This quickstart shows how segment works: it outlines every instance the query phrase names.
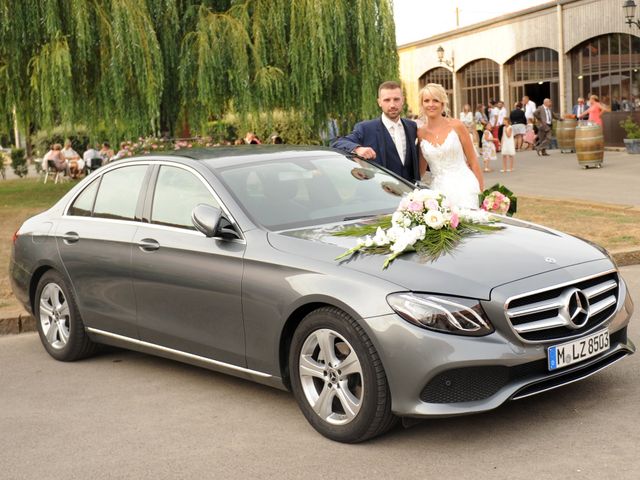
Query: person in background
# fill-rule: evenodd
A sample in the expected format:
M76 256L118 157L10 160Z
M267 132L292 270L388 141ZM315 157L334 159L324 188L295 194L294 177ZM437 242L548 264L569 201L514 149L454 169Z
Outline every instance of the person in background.
M503 168L499 171L504 172L511 172L514 167L514 161L516 152L513 128L511 124L510 118L504 118L504 124L503 135L501 140L502 150L502 158Z
M592 94L589 100L590 106L578 117L580 118L584 117L588 115L589 121L596 123L602 127L603 123L601 115L605 112L611 111L604 104L600 103L598 96Z
M552 126L552 122L554 118L559 120L560 119L559 115L552 111L552 102L549 98L545 98L542 105L535 111L534 116L538 122L538 141L536 145L536 151L539 156L549 156L546 150L549 146L551 140Z
M93 165L95 159L99 159L101 166L103 162L98 149L98 144L90 145L88 149L83 153L83 157L85 172L86 173L88 168L96 168L100 165Z
M112 160L116 160L124 158L131 155L131 153L128 148L127 142L121 142L120 146L120 150L116 153L117 154L110 159Z
M514 109L510 113L509 118L515 142L515 147L516 151L522 149L523 137L526 132L526 127L527 121L523 109L523 105L519 102L514 103Z
M503 101L501 100L500 99L497 106L499 110L498 117L498 139L501 139L502 137L504 126L504 119L508 117L508 113Z
M84 168L84 161L80 157L78 153L72 148L72 144L71 140L67 139L61 152L67 162L68 167L71 178L77 178Z
M488 123L488 119L484 112L484 106L481 102L476 106L474 118L475 122L476 133L478 141L478 148L482 148L482 137L485 127Z
M471 110L470 104L464 104L462 113L460 111L459 119L464 125L472 136L473 143L477 144L478 139L474 136L476 133L474 119L474 114Z
M491 134L492 128L488 123L482 137L482 148L483 170L484 172L488 172L492 171L490 167L490 162L496 160L496 152L495 145L492 133Z
M102 147L99 152L99 156L103 159L103 165L109 163L111 160L115 155L114 151L113 150L108 142L102 142Z
M523 106L525 114L525 119L526 117L528 123L530 121L533 122L534 120L534 113L536 109L536 104L526 95L522 98L521 102Z
M491 132L496 152L500 152L500 147L498 135L499 129L499 125L498 121L500 113L499 102L494 102L491 103L492 106L489 112L489 123L491 127Z
M584 98L582 97L578 97L577 102L573 107L572 112L572 114L575 118L580 119L583 113L587 110L587 106L585 104Z
M245 144L251 144L253 145L262 143L255 133L250 131L245 135L245 136L244 140Z
M50 149L43 158L43 162L42 166L44 171L46 172L48 168L48 161L52 160L57 171L65 172L65 175L69 175L69 166L67 161L62 153L62 146L58 143L51 145Z
M271 144L282 144L284 143L283 140L278 133L275 132L270 135L269 140Z
M521 150L528 150L533 148L535 144L537 137L534 128L533 122L528 122L526 126L526 130L523 139Z

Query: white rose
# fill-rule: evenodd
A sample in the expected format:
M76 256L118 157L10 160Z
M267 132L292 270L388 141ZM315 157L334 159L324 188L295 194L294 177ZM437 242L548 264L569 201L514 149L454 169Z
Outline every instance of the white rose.
M401 225L405 227L409 227L411 225L412 221L410 217L406 216L405 216L401 224Z
M437 199L439 195L439 193L433 190L427 189L419 189L421 190L416 190L415 197L416 200L424 202L429 199Z
M427 226L436 230L442 228L445 220L443 215L440 211L436 210L429 210L424 216L424 220Z

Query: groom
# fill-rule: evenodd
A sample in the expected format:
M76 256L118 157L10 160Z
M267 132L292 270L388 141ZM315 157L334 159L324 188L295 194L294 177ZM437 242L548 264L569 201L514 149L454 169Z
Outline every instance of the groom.
M402 177L412 182L420 179L416 138L417 134L417 126L415 122L401 117L404 104L404 100L400 84L393 81L388 81L381 84L378 89L378 104L382 111L381 117L373 120L365 121L356 124L352 133L334 140L330 145L347 153L353 153L365 159L373 161Z

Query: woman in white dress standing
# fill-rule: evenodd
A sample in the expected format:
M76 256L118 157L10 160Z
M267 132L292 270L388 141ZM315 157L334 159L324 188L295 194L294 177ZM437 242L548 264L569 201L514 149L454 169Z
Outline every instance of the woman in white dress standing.
M509 118L505 118L504 123L503 135L501 139L502 151L502 156L503 168L499 171L504 172L511 172L514 167L514 160L516 152L513 127L511 126L511 122Z
M479 206L478 195L484 188L483 176L478 163L477 155L467 128L461 121L448 117L448 99L445 91L440 84L427 84L419 93L420 105L426 119L425 124L418 129L420 168L421 175L424 175L428 166L430 170L432 179L430 188L442 193L456 206L468 208L475 208Z

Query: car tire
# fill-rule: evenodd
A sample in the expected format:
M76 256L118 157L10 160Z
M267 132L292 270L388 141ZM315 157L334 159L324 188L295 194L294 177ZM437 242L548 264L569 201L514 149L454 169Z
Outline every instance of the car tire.
M43 275L38 284L34 305L34 314L39 335L43 346L52 357L60 361L73 361L88 357L96 351L97 347L88 337L74 298L69 287L60 273L50 270Z
M346 443L357 443L384 433L395 425L397 418L391 411L391 397L383 365L369 337L355 319L337 308L323 307L308 314L302 321L293 335L289 357L292 391L303 413L311 425L321 434L333 440Z

